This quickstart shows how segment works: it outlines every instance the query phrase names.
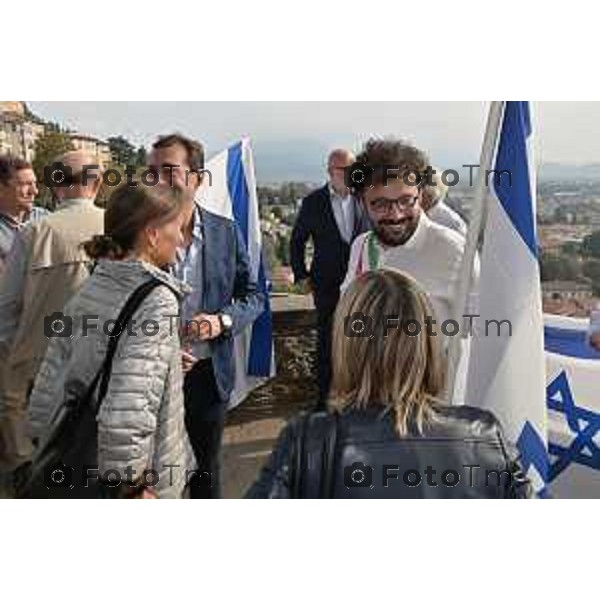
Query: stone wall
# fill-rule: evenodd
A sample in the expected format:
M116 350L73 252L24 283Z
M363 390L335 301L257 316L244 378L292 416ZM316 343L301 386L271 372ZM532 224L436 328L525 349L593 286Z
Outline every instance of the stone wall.
M258 406L263 405L276 413L287 411L286 406L290 405L296 408L313 406L317 399L316 368L316 352L317 346L316 317L311 299L305 296L285 295L272 298L274 336L277 376L255 391L237 408L230 415L231 420L242 417L246 407L251 406L254 416Z

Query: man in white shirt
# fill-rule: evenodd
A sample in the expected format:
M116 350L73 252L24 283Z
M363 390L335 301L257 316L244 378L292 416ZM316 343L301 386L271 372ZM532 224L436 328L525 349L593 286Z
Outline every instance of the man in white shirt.
M436 323L433 328L441 337L445 348L454 329L449 327L445 336L440 325L452 317L465 243L465 238L455 231L432 221L421 208L423 189L410 174L424 173L427 167L427 158L423 152L401 140L369 140L356 161L373 170L370 184L356 190L374 229L359 236L352 245L347 275L342 287L342 292L360 274L368 270L380 268L391 268L399 270L413 277L430 298ZM472 293L462 314L475 314L477 309L476 294ZM474 270L474 282L471 289L475 291L479 273L478 263ZM467 332L462 321L459 325L462 334Z

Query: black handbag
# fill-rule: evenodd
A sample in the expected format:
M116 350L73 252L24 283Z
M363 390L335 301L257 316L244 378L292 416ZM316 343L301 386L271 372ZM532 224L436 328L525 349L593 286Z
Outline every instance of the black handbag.
M335 412L330 413L310 413L301 417L298 424L298 431L294 439L291 455L291 489L293 498L333 498L336 479L338 423L339 415Z
M40 443L34 454L30 472L25 482L17 491L17 498L94 498L111 497L112 491L95 477L88 477L85 472L87 467L95 470L97 463L97 414L108 389L113 359L116 352L120 337L133 315L152 290L165 283L156 278L152 278L137 288L127 300L117 319L109 339L106 355L100 369L87 389L81 391L73 390L65 390L65 399L54 413L48 427L48 434Z

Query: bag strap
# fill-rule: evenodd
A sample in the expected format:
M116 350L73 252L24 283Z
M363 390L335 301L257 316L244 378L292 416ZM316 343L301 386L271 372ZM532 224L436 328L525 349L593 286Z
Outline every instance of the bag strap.
M112 366L112 362L117 349L119 340L129 321L143 302L155 288L161 285L168 285L155 277L145 282L136 289L127 300L120 313L111 332L109 339L106 355L101 367L94 380L91 386L91 390L94 390L100 380L100 385L96 403L96 415L98 412L102 402L108 390Z

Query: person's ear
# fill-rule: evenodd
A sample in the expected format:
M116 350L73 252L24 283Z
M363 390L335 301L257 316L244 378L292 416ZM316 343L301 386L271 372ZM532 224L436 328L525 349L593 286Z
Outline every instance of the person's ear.
M152 249L156 249L158 245L159 239L159 233L157 228L151 227L147 227L145 231L146 231L146 239L148 244Z

